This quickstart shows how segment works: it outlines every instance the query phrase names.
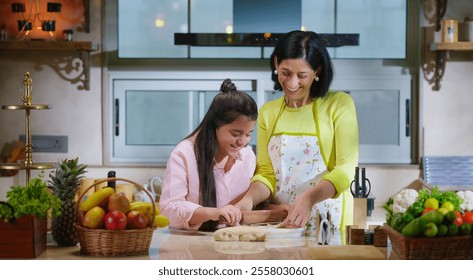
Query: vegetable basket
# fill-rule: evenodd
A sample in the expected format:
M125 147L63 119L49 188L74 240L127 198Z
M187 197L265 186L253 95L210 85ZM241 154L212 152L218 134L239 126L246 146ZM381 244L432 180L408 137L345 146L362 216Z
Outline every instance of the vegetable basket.
M39 218L35 215L28 215L17 218L13 218L6 223L2 220L0 220L0 258L35 258L42 254L46 250L47 244L47 218ZM12 217L14 214L14 210L12 206L6 202L0 201L0 203L10 208L12 212Z
M442 237L434 237L430 238L426 237L407 237L386 224L384 226L391 243L392 249L400 259L419 260L442 260L465 259L473 259L473 235Z
M82 255L105 256L123 256L146 255L148 254L154 230L152 218L148 223L148 227L141 229L109 230L103 229L91 229L83 227L82 228L81 221L82 214L79 207L77 207L77 219L76 228L80 244L80 251ZM96 182L81 194L78 201L82 201L82 197L90 189L105 182L114 181L124 181L130 183L144 191L152 201L154 201L152 197L146 189L139 184L129 180L121 178L107 178ZM155 207L153 207L153 218L155 213Z

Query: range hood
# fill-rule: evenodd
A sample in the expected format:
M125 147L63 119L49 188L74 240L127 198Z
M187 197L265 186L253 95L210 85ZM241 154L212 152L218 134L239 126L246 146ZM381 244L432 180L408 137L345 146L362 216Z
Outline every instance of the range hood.
M269 47L274 46L285 33L234 33L230 34L222 33L174 33L174 45L203 46L248 46ZM359 46L359 34L319 34L322 39L326 44L326 47L355 46Z
M270 47L276 44L283 34L291 30L296 30L301 29L302 9L302 2L291 0L233 0L233 33L174 33L174 45L205 46L247 46ZM319 34L326 43L326 47L355 46L359 45L359 34Z

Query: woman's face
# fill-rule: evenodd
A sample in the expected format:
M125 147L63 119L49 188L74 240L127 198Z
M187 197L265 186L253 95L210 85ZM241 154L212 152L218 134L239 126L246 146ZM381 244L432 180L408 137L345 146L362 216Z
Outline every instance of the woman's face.
M275 58L275 64L278 75L278 80L282 87L286 97L286 101L290 104L295 102L299 105L302 101L303 105L308 101L310 102L310 88L316 77L316 73L306 61L302 57L297 59L284 59L278 64Z
M216 129L216 134L217 140L219 147L216 157L218 161L222 160L227 155L235 159L240 158L240 149L246 146L250 142L251 138L251 133L254 131L255 121L251 120L244 116L241 116L231 123L223 125Z

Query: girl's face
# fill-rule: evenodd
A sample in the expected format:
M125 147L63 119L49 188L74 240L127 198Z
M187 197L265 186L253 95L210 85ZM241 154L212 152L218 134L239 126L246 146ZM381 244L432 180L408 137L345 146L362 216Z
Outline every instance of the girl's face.
M309 64L302 58L294 59L285 59L278 64L275 57L275 64L278 75L278 80L282 87L286 97L286 101L289 106L296 105L301 106L311 102L310 93L310 88L316 77L317 72L313 70Z
M219 148L216 157L217 162L218 162L228 155L232 158L237 159L240 157L240 149L246 146L250 142L251 138L251 134L254 130L255 122L257 121L251 120L244 116L241 116L231 123L223 125L216 129L216 135Z

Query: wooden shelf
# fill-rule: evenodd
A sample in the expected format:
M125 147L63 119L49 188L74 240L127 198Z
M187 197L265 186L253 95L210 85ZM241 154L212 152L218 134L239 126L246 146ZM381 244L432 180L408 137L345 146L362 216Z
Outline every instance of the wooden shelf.
M69 51L94 51L98 50L98 45L91 42L85 41L39 41L33 40L31 41L0 41L0 50L38 50Z
M433 90L437 91L440 90L440 82L444 75L449 51L473 51L473 42L461 42L434 42L429 44L429 51L436 52L436 57L434 67L434 74L433 79L434 83ZM441 23L446 11L447 7L447 0L436 0L436 31L441 31Z
M77 88L88 90L90 89L90 83L89 79L90 75L90 53L99 49L98 45L88 41L49 41L32 40L28 41L0 41L0 51L19 51L23 52L28 51L51 51L63 53L69 56L61 59L51 61L50 65L62 78L71 82L72 83L83 83ZM71 52L79 52L79 58L82 62L82 68L77 70L78 75L70 78L70 69L78 68L74 62L74 58L68 54Z
M430 43L429 46L429 50L432 51L473 51L473 42L439 42L437 43Z

